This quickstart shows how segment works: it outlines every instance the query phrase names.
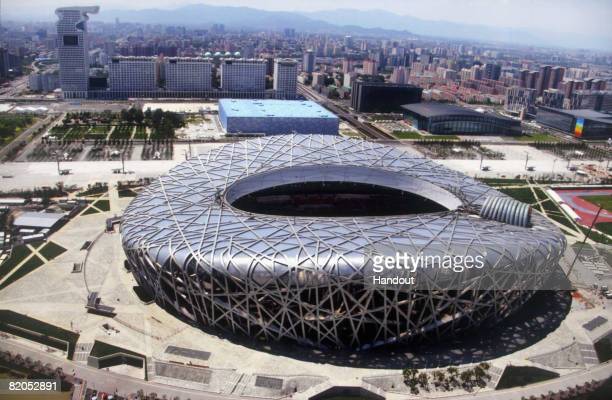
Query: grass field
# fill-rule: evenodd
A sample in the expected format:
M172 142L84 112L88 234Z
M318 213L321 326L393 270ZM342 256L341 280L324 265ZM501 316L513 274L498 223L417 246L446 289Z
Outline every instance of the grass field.
M533 142L558 142L559 140L557 137L549 134L543 133L539 133L535 134L529 135L524 135L516 137L511 137L513 136L508 137L508 139L515 139L520 141Z
M597 206L598 207L603 207L603 209L609 212L612 212L612 196L606 195L594 195L592 196L582 196L581 198Z
M533 194L533 193L529 187L523 188L515 188L503 189L505 188L497 189L500 191L515 199L528 204L532 204L537 201Z
M73 332L44 322L9 310L0 310L0 330L40 343L66 351L66 341L68 345L68 359L72 359L79 334Z
M12 252L10 257L5 260L0 266L0 280L10 273L13 269L27 257L31 252L27 246L21 245L13 248Z
M596 229L608 235L612 235L612 223L610 222L604 222L600 223L596 223L595 225Z
M35 270L45 263L37 256L32 256L5 280L4 280L0 286L0 291L29 273Z
M130 365L139 368L145 367L145 356L141 354L116 346L96 340L91 350L90 355L97 358L110 357L103 360L99 360L99 368L106 368L122 364Z
M393 131L392 134L398 139L422 139L423 135L419 134L418 132L412 131Z
M52 260L66 251L66 249L53 242L47 242L39 251L39 252L44 258L48 260Z
M101 199L102 200L98 200L92 204L92 205L102 211L107 212L105 211L110 211L110 205L109 200Z

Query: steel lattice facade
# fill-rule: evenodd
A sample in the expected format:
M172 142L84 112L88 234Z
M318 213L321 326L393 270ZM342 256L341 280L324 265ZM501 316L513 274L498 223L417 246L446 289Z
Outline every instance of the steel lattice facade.
M130 204L123 216L121 228L123 245L138 284L154 295L158 303L203 326L216 326L246 335L274 340L287 339L314 346L363 348L421 337L437 338L488 321L504 318L521 305L549 278L565 247L564 237L548 220L534 212L529 228L479 217L478 212L487 197L507 197L501 193L458 172L450 170L430 160L409 155L395 148L370 142L325 135L287 135L264 137L223 146L178 165L153 183ZM380 217L323 218L254 214L232 207L227 198L239 192L274 183L316 174L316 170L349 180L388 175L390 184L400 183L430 197L438 197L450 210L442 212ZM442 290L433 279L424 290L378 288L364 285L364 259L373 246L410 247L417 250L433 245L445 248L461 248L486 255L486 270L503 269L512 287L485 274L467 281L463 290Z

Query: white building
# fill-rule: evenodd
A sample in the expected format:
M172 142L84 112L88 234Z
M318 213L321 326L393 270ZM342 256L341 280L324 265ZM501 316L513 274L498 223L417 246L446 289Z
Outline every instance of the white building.
M36 92L48 93L53 91L59 87L60 83L59 75L57 71L47 71L41 72L33 73L28 76L28 85L31 91Z
M246 96L263 96L265 89L267 60L261 59L230 59L221 60L221 87L224 92L240 92Z
M64 7L56 9L56 14L60 20L56 23L58 40L57 39L58 51L58 57L60 69L60 84L65 98L87 98L89 75L89 46L87 30L88 13L96 14L99 10L98 6L92 7Z
M165 82L166 91L181 92L203 92L212 90L212 63L210 59L202 58L167 58L164 60Z
M152 95L158 88L158 79L159 73L156 58L150 57L113 57L109 65L109 85L110 91L128 97L140 97Z
M286 59L275 59L274 64L274 75L273 88L275 91L277 100L278 99L292 100L296 98L297 92L297 64L294 60Z

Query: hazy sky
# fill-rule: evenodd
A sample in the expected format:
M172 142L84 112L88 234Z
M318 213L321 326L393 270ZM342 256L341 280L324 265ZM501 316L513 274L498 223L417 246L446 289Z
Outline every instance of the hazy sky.
M101 5L101 10L110 9L175 8L182 5L197 3L244 6L270 10L299 11L310 11L341 8L368 9L384 9L398 14L409 15L425 19L440 20L507 27L522 28L529 30L580 33L612 37L612 0L375 0L204 0L37 0L5 0L1 2L2 10L2 17L8 19L18 17L22 20L29 15L38 19L45 8L53 17L52 10L59 6L86 5Z

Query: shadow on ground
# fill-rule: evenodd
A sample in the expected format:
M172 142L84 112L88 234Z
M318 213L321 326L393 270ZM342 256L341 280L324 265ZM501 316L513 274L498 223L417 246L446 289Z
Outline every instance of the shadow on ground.
M325 350L306 347L295 343L277 342L266 342L240 336L210 328L203 329L206 333L219 336L236 344L260 351L309 362L373 369L426 368L442 367L484 361L510 354L535 344L557 328L565 318L571 308L571 297L569 291L538 291L514 314L497 324L484 324L479 328L466 331L438 342L422 341L405 344L396 344L363 351L337 350Z

